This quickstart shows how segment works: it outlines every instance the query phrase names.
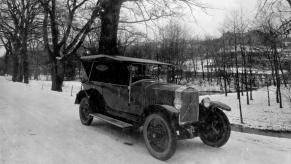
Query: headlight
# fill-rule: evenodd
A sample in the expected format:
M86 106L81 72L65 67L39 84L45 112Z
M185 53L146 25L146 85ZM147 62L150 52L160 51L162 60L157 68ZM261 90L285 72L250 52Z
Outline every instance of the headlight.
M205 108L209 108L210 106L211 101L209 97L205 97L207 98L202 99L202 103Z
M182 102L180 98L175 98L174 103L174 107L179 110L180 110L182 106Z

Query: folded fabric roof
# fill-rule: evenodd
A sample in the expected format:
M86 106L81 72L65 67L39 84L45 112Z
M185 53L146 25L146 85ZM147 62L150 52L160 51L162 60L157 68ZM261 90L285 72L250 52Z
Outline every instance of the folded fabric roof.
M82 55L81 60L93 60L103 58L107 58L113 60L124 62L132 63L149 64L167 65L172 65L168 63L165 63L153 60L137 58L121 56L114 56L99 54L101 55L97 55L83 56Z

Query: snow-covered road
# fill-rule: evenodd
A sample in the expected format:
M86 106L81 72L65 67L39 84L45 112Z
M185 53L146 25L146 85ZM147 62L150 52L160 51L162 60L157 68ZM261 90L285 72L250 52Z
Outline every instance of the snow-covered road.
M118 164L143 163L151 164L156 163L165 163L155 159L148 153L143 141L142 136L137 132L124 132L120 129L98 120L94 120L92 126L87 127L80 124L78 113L78 106L73 104L75 98L65 94L42 90L39 88L34 88L28 85L8 81L0 76L0 164L61 164L114 163ZM271 163L278 164L291 164L291 139L277 138L233 132L229 141L223 148L212 148L205 145L198 138L178 142L177 150L174 156L166 163L177 163L206 164L227 163L243 164L258 163L267 164Z

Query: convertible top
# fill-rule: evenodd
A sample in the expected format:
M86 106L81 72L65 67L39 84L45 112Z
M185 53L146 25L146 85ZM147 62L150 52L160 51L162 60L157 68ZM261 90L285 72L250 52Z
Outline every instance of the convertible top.
M100 54L101 55L97 55L83 56L82 55L81 60L88 61L92 60L95 61L95 60L98 61L98 59L113 60L123 62L132 63L149 64L166 65L172 65L168 63L165 63L153 60L137 58L121 56L112 56Z

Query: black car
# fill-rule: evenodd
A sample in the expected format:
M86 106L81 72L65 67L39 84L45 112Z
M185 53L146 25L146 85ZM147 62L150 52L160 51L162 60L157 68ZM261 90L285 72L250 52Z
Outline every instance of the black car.
M217 147L223 146L229 140L231 129L230 124L228 119L222 110L231 111L230 107L220 102L210 101L210 98L204 98L199 104L199 93L195 88L169 83L175 76L172 71L173 65L152 60L143 59L120 56L96 55L80 57L85 71L86 77L82 82L83 90L78 93L76 97L75 103L80 105L79 112L81 123L85 125L90 125L94 117L101 119L122 128L138 128L142 127L144 140L149 152L156 158L162 160L167 160L173 155L176 149L177 140L188 139L199 136L204 143L210 146Z

